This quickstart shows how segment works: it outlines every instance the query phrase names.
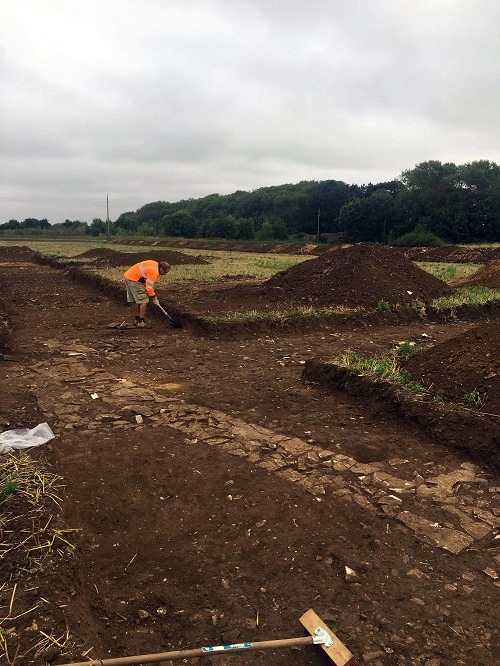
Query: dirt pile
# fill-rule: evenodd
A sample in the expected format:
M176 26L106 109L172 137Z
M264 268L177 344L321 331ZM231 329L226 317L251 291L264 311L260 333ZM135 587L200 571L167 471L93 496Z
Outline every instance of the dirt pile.
M500 259L500 247L471 247L461 246L445 245L438 247L422 247L398 248L409 258L414 261L426 261L452 263L486 263L490 261Z
M35 253L35 251L26 246L18 246L15 245L11 246L0 246L0 262L6 262L19 261L23 262L32 260Z
M326 245L307 244L299 243L254 242L240 241L210 241L181 239L177 240L151 241L121 240L122 239L109 241L110 244L115 244L141 246L172 247L208 250L249 252L260 253L289 254L319 254L328 250L330 246Z
M452 283L454 287L477 286L482 286L494 289L500 289L500 260L496 260L490 262L475 273L465 278L456 279Z
M370 243L363 243L357 245L340 247L317 258L297 265L272 277L261 288L269 297L277 300L299 301L317 306L346 305L374 308L382 299L392 305L410 305L418 301L429 303L436 298L449 295L454 292L447 284L419 268L401 253L388 247Z
M78 255L78 258L92 259L92 265L99 266L112 266L112 267L133 265L138 262L146 260L165 261L173 265L197 264L204 264L209 263L199 257L187 255L179 252L164 250L150 250L143 252L135 253L130 253L120 252L106 248L93 249L88 250Z
M439 395L446 400L462 402L465 396L474 393L480 398L482 410L489 413L500 415L500 322L494 321L488 324L482 324L461 335L449 340L421 353L413 354L403 365L414 378L420 381L426 387L431 387L432 395Z

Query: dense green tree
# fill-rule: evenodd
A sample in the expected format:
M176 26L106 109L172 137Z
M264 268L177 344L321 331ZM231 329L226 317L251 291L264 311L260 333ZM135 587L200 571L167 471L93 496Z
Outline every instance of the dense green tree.
M362 231L363 227L363 215L361 199L356 197L343 206L341 210L337 222L338 228L347 242L359 242L364 240Z
M235 239L237 236L237 231L236 218L231 215L222 215L215 218L213 228L213 233L215 238L228 239Z
M256 234L256 240L263 241L274 240L274 230L271 222L265 220L262 225L258 232Z
M78 220L73 220L66 219L62 224L63 227L67 229L78 229L82 223ZM55 226L57 225L52 225Z
M14 219L10 219L7 223L0 225L0 229L3 230L13 230L20 229L21 225L19 221Z
M161 223L164 216L171 212L169 203L161 201L149 203L136 210L135 219L137 223L137 226L145 222L156 224Z
M139 225L135 212L125 212L120 215L115 222L116 229L121 229L127 232L135 232Z
M418 164L414 169L403 172L401 179L406 189L404 196L406 205L412 212L411 223L414 229L423 217L430 220L429 231L449 242L491 241L499 238L500 204L500 167L494 163L483 160L459 166L452 163L433 161ZM397 198L403 197L403 192Z
M241 240L252 240L255 234L254 221L250 218L239 218L237 221L237 238Z
M107 231L107 227L106 222L99 218L94 218L91 224L88 228L87 233L92 236L106 235Z
M146 204L135 211L123 212L110 227L111 233L155 236L165 234L180 237L197 237L239 239L261 238L283 240L290 237L306 240L320 232L340 233L342 238L351 241L393 242L405 235L417 231L416 241L428 234L448 242L483 242L500 241L500 167L492 161L480 160L461 165L430 160L404 171L398 179L386 182L351 185L336 180L310 181L264 187L248 192L240 190L228 195L212 194L197 199L191 198L174 202L158 201ZM59 225L50 225L47 219L26 218L23 222L12 220L0 225L0 230L5 233L92 234L99 235L105 233L102 220L96 218L91 225L70 219Z
M25 220L21 223L20 228L25 229L37 229L41 230L46 229L50 229L50 224L46 218L41 219L31 218L25 218Z
M195 218L185 210L179 210L179 211L165 215L162 221L162 227L164 234L170 236L192 238L196 237L198 229Z

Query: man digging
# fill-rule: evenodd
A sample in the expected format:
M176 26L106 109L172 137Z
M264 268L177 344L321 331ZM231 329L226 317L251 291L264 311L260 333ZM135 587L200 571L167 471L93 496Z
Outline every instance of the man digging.
M128 303L132 303L132 313L135 317L135 326L140 327L145 327L145 315L149 301L156 306L160 305L153 286L160 276L165 275L170 271L171 267L169 263L165 261L158 262L153 260L145 260L134 265L124 273Z

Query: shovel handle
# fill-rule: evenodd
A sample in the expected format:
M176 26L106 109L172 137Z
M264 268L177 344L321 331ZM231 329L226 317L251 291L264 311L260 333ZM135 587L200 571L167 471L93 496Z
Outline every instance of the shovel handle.
M123 657L106 659L64 664L60 666L130 666L140 664L152 663L164 661L169 659L173 660L212 655L223 652L239 652L249 650L260 650L276 648L299 646L312 645L314 640L309 635L309 637L272 640L253 643L244 643L232 645L208 647L152 654Z

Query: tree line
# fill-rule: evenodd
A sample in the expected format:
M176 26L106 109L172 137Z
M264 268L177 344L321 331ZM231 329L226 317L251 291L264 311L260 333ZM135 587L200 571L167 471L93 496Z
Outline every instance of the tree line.
M135 211L125 212L108 225L97 217L91 224L67 220L61 225L49 225L47 220L26 220L21 223L12 220L0 226L0 231L39 230L39 233L55 232L58 226L63 233L73 234L141 236L226 239L231 240L303 240L319 237L334 242L375 242L396 245L436 245L444 242L451 243L491 242L500 241L500 167L493 162L482 160L461 165L429 161L418 164L393 181L359 186L333 180L311 181L261 188L251 191L237 191L228 195L213 194L200 198L173 202L159 201L146 204Z

